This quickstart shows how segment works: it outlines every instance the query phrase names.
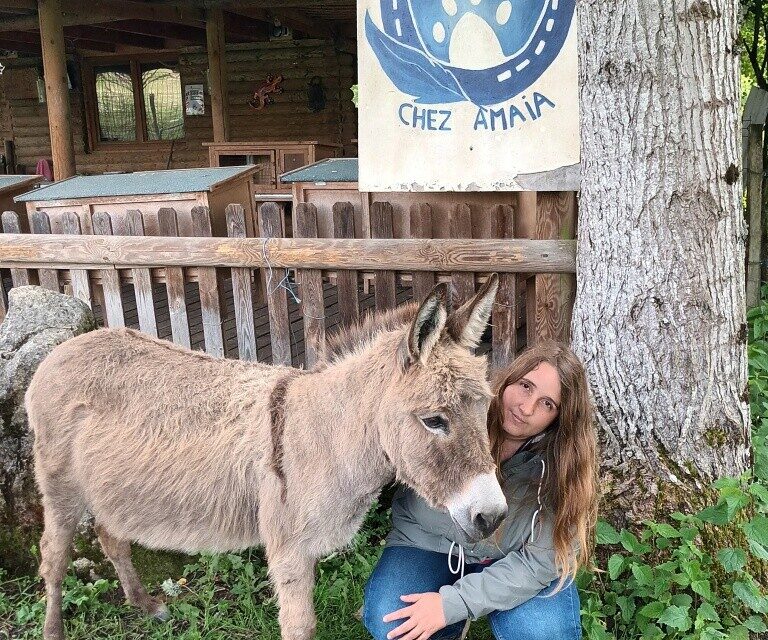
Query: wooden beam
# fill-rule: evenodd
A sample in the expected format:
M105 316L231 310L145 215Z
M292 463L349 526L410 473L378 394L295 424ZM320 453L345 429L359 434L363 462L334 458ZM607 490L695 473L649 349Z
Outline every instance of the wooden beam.
M0 11L15 11L20 10L33 11L37 12L37 0L0 0Z
M0 47L7 48L12 48L17 50L38 53L42 51L40 34L36 33L16 31L9 32L0 32ZM112 44L83 38L77 38L69 37L65 31L65 48L69 51L73 51L77 49L95 51L114 52L116 47Z
M277 23L308 35L325 39L333 38L336 34L336 28L331 22L294 10L274 7L267 9L252 6L248 3L242 2L237 2L227 7L228 11L273 24Z
M104 28L96 26L72 26L65 28L65 37L69 39L73 38L80 39L85 39L92 42L97 42L126 45L150 49L161 49L165 48L165 42L164 38L151 36L128 33L118 30Z
M129 0L99 0L86 5L80 0L65 0L63 8L62 19L63 26L70 26L105 23L117 20L136 19L180 24L203 25L205 18L204 12L198 8L187 6L183 7L167 4L136 2ZM37 28L38 19L34 16L26 16L3 21L0 25L0 31L28 30Z
M206 40L206 34L203 26L197 27L192 26L167 23L156 23L143 20L119 20L114 22L106 23L103 27L109 30L118 30L124 33L143 34L152 36L156 36L200 44L204 44Z
M75 175L75 154L72 136L72 129L67 77L64 35L61 12L61 0L38 0L38 10L45 84L54 176L56 180L61 180Z
M225 31L227 36L236 36L246 38L251 41L260 40L267 40L269 37L269 23L245 15L228 12L224 12L224 19Z
M522 273L575 273L576 240L472 239L368 239L364 240L291 238L271 238L266 243L260 238L245 239L209 237L189 238L150 236L75 236L2 233L0 237L0 268L77 268L100 269L116 268L209 267L286 268L421 271L455 272L460 271Z
M228 98L227 91L227 71L223 9L214 7L208 10L206 25L208 64L208 81L211 100L211 106L214 135L214 142L224 142L229 140Z

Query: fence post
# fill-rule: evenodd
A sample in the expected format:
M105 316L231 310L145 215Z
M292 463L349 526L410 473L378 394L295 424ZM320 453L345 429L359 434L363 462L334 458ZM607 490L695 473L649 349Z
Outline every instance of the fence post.
M287 291L282 287L276 286L283 278L271 272L271 266L264 269L269 275L265 280L264 292L268 309L272 360L272 364L290 366L292 362L291 356L290 325L287 302ZM262 246L262 253L268 257L268 245L269 239L282 237L282 208L278 203L267 202L260 205L258 209L258 223Z
M339 309L342 325L347 326L359 320L358 281L358 272L354 270L347 270L339 269L336 277ZM334 238L355 239L354 209L351 202L337 202L332 206Z
M528 344L534 344L543 339L550 338L567 342L570 340L570 327L575 289L575 274L538 274L529 280L526 298L526 307ZM571 239L575 237L576 217L576 201L574 192L538 192L537 197L535 239Z
M122 303L121 288L119 273L115 268L100 270L104 302L104 316L106 320L106 325L111 328L121 328L125 326L124 311ZM93 213L91 222L94 235L113 235L113 230L110 215L103 211Z
M517 278L515 273L499 273L499 288L494 304L491 317L492 333L492 367L498 369L503 368L511 362L515 357L517 349L517 329L516 288ZM514 208L510 205L500 205L491 210L491 238L514 238Z
M374 276L374 292L376 311L390 310L396 306L396 278L395 271L376 269ZM370 217L371 239L393 239L393 208L390 202L374 202L371 206Z
M321 269L301 269L298 274L302 312L304 321L305 353L305 366L310 369L322 356L324 350L325 336L325 322L324 295ZM299 203L295 210L297 237L303 238L317 238L317 212L315 206L310 203Z
M93 307L89 274L87 270L70 268L70 278L73 294L73 296L82 300L91 308ZM64 212L62 219L62 229L64 234L73 235L81 235L80 219L76 213L72 212Z
M411 237L419 239L431 239L433 235L432 209L430 205L426 203L413 203L410 209L410 221ZM412 279L413 297L419 303L425 300L436 284L435 272L427 272L417 271L412 273Z
M141 331L154 337L158 337L157 325L155 315L151 273L149 268L135 268L131 270L136 301L139 326ZM144 236L144 226L141 211L137 210L127 210L126 215L126 236Z
M198 272L198 279L205 347L206 352L217 357L224 357L225 353L222 327L221 308L217 276L215 267L199 267ZM197 237L208 237L212 236L209 208L202 206L192 208L192 218L193 234Z
M235 314L239 359L251 361L257 360L257 350L253 309L253 298L251 282L251 272L249 268L231 268L232 277L233 301ZM243 206L238 204L230 204L225 208L225 212L228 236L232 238L246 238L245 214Z
M46 212L37 210L31 213L31 217L30 223L32 233L37 234L52 234L49 216ZM40 268L38 272L39 281L41 286L52 291L60 292L59 279L59 274L57 270Z
M459 239L472 238L472 229L471 210L468 204L457 204L451 209L449 220L450 237L453 239ZM473 296L475 292L474 273L468 272L455 272L451 274L452 295L452 304L453 308L458 308L462 304Z
M174 343L178 344L191 349L191 340L185 294L185 279L183 267L167 267L165 271L166 287L172 336ZM158 209L158 227L160 236L178 237L178 223L176 210L168 207Z
M762 186L763 164L762 148L763 144L763 125L753 124L749 126L748 145L749 167L746 186L747 192L748 235L746 293L746 307L752 307L758 305L760 301L762 234Z
M2 225L4 233L17 234L21 234L19 215L14 211L6 211L2 213ZM14 287L24 286L31 284L29 269L15 268L11 270L12 283Z

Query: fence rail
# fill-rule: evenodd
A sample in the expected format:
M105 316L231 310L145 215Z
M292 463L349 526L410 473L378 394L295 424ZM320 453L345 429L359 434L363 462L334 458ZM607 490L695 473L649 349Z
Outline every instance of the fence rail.
M162 236L145 236L141 212L128 212L124 235L114 235L109 213L94 213L91 223L96 235L80 235L80 221L74 213L65 215L64 235L52 235L46 213L36 212L31 222L32 234L22 234L17 213L3 212L0 239L0 268L9 269L12 286L34 283L59 292L63 286L90 305L107 327L134 326L151 335L167 338L187 347L202 348L213 355L311 366L321 358L327 330L355 321L366 308L387 309L408 298L423 299L436 281L452 282L457 304L472 294L478 281L491 272L501 272L501 286L492 317L493 364L500 366L515 357L520 321L518 297L525 286L528 303L524 321L554 337L564 337L572 303L575 245L574 240L526 240L512 238L511 212L500 206L495 228L498 237L492 239L452 238L392 239L391 208L382 203L372 209L372 239L354 239L354 212L348 203L337 203L333 210L334 238L317 238L316 212L312 204L301 204L294 210L296 238L281 238L283 214L280 204L264 203L258 210L258 225L262 238L245 238L246 222L242 206L230 204L225 211L229 238L211 237L210 211L201 206L192 211L194 237L179 237L175 210L164 208L157 213ZM455 236L471 228L468 210L456 210ZM536 296L537 283L552 289L554 295ZM554 279L565 278L566 286L553 288ZM0 312L4 314L6 298L3 290Z

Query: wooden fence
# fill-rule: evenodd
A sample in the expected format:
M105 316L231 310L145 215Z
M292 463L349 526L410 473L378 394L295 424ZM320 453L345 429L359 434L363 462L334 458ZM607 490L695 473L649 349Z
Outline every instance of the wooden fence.
M107 212L92 215L93 235L80 235L80 219L73 213L64 215L64 235L51 233L47 213L35 212L30 220L31 234L22 234L18 213L3 212L0 239L0 268L11 269L0 296L0 314L5 315L8 287L35 283L54 291L66 290L89 304L105 327L136 326L143 332L216 355L311 367L321 356L327 331L355 321L368 309L386 310L407 299L423 299L438 280L452 283L455 304L460 304L490 272L500 272L501 284L493 312L490 342L493 365L502 366L513 358L520 342L546 337L567 339L575 285L575 240L530 240L513 238L514 207L500 204L490 213L495 239L429 238L430 206L414 205L410 211L412 239L392 239L392 207L388 202L374 203L371 208L371 239L354 239L354 213L351 203L338 202L333 207L334 238L317 238L317 213L313 204L299 204L294 212L296 237L283 238L284 213L280 204L264 202L257 211L259 238L245 238L246 220L241 205L226 207L228 238L211 237L211 215L206 207L193 209L193 237L179 237L175 210L159 209L160 236L144 236L141 211L130 211L120 224L124 235L113 235L113 222Z

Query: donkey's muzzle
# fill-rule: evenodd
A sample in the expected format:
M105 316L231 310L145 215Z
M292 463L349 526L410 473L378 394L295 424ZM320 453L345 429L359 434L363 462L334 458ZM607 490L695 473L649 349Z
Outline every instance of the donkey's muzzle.
M459 531L464 535L466 543L476 542L490 535L507 515L508 509L504 495L494 474L488 473L479 475L469 482L462 492L449 501L447 506L451 516Z

